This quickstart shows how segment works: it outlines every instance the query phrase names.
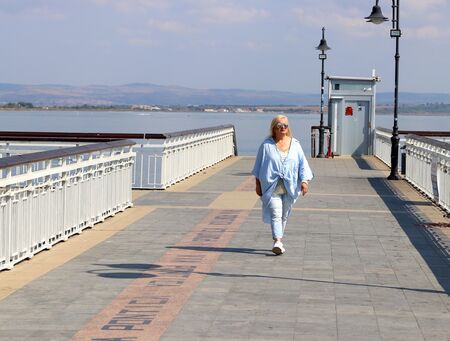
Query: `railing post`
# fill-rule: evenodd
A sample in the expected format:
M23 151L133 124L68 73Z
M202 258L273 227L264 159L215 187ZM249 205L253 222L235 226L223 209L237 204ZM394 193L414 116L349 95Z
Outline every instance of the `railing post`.
M28 244L27 253L27 258L30 259L33 257L32 246L33 245L32 222L33 222L32 209L33 184L31 179L31 175L33 170L33 166L30 162L25 166L27 167L26 172L28 176L29 180L26 181L26 185L24 195L24 200L26 200L28 208L25 213L26 214L26 218L28 230L28 239L27 246Z
M7 225L5 230L6 232L5 241L6 239L6 269L12 269L13 265L11 261L12 251L12 228L11 219L12 221L11 212L11 197L9 193L6 193L5 198L4 206L6 215L7 215L6 219ZM12 170L9 166L5 171L5 178L10 180ZM8 192L12 189L8 188L7 190Z

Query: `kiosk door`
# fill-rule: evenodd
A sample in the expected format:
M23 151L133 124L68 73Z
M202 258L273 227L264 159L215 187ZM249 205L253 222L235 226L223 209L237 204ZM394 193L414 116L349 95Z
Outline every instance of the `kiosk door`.
M340 155L353 155L357 156L362 155L367 155L368 153L369 140L370 136L369 131L369 101L345 101L342 115L341 113L340 118L341 146Z

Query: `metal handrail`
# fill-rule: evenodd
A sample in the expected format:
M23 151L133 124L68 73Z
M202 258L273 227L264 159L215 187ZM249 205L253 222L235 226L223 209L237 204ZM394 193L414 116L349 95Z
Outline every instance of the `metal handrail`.
M166 139L174 137L212 131L220 129L233 128L234 130L234 125L229 124L210 127L164 133L92 133L70 132L41 132L19 131L0 131L0 140L31 141L54 141L77 142L106 142L121 139L142 139L146 140L155 139Z
M57 149L26 154L9 156L9 157L0 158L0 169L17 166L24 164L44 161L46 160L78 155L102 150L112 148L116 148L135 145L135 142L128 140L118 140L114 141L93 144L89 144L80 146Z
M412 134L419 136L438 137L450 137L450 131L426 131L406 130L399 130L399 134L401 135L405 135ZM376 130L386 133L392 134L392 130L382 127L377 127Z

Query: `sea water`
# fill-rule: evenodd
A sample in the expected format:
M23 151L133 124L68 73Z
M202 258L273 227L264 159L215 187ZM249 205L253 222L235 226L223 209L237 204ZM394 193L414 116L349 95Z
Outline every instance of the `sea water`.
M61 132L82 132L131 133L165 133L216 126L226 124L235 125L238 155L255 155L259 145L269 133L269 124L276 113L266 113L247 112L241 113L167 112L108 111L0 111L1 125L1 130L6 131ZM398 123L400 130L433 130L450 131L450 115L400 115ZM320 119L320 114L289 114L288 118L294 137L300 140L306 155L310 155L311 135L311 126L319 125ZM377 115L375 126L391 129L393 125L393 115ZM325 125L328 117L324 115Z

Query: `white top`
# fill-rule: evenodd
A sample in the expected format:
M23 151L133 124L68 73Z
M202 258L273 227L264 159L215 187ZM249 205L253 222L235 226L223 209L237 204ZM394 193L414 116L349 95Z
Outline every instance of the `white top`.
M276 187L273 193L276 194L284 194L287 192L284 184L283 179L280 178L277 183ZM285 151L281 151L281 150L277 148L278 153L279 152L282 163L285 161L288 155L289 149Z

